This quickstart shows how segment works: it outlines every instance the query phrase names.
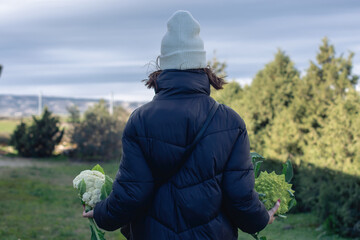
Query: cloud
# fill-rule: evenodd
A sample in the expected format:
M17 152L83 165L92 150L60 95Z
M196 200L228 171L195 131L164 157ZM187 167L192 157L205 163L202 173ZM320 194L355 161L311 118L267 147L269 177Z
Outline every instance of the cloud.
M353 69L353 74L358 75L360 75L360 63L358 64L354 64Z
M252 78L235 78L234 80L237 82L243 87L246 85L250 85L252 81Z
M286 51L300 70L306 69L310 58L314 60L323 36L328 36L338 52L359 51L360 34L358 13L360 9L360 2L355 0L342 1L330 0L325 4L319 0L306 0L301 2L282 0L276 1L256 0L216 2L186 0L178 1L153 1L150 5L147 1L113 0L78 0L74 1L42 0L23 1L19 0L1 0L0 5L0 62L5 68L0 80L0 88L2 92L13 92L17 89L20 94L24 88L36 91L37 87L49 89L53 94L66 95L71 89L82 88L90 97L105 94L100 85L119 87L122 83L129 87L120 87L118 92L130 98L129 93L137 94L140 99L143 93L129 90L130 85L140 89L135 83L146 77L147 73L155 68L149 68L146 64L156 59L160 51L160 42L166 30L166 21L175 10L182 9L190 10L201 25L201 36L204 40L208 58L212 57L213 50L217 50L218 59L228 63L228 74L230 79L234 77L241 83L246 83L267 63L273 59L278 47ZM354 71L359 68L360 56L354 55Z

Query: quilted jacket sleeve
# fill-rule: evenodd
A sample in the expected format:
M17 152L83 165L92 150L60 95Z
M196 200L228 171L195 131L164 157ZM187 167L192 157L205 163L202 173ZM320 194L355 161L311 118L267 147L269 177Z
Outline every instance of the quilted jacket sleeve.
M130 118L125 128L122 139L123 149L123 154L119 169L113 184L112 192L107 199L96 204L94 211L94 219L99 227L108 231L112 231L121 227L130 222L133 217L140 212L143 207L151 200L154 187L152 173L144 157L141 149L136 140L135 128L133 126L131 118Z
M247 132L245 126L243 129L239 129L239 133L227 163L223 177L224 206L227 214L235 225L243 231L249 233L255 233L265 228L269 220L269 215L263 204L259 200L258 195L254 189L254 185L255 181L253 167L250 154L250 146Z

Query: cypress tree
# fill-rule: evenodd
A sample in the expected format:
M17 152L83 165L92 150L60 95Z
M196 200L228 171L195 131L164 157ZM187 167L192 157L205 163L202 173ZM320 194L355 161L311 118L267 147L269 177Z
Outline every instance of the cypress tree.
M265 65L265 68L259 71L256 75L248 91L246 91L244 98L244 105L247 118L249 134L252 148L257 151L263 152L264 148L266 148L264 136L269 135L270 138L269 132L273 125L273 121L283 110L287 109L292 102L294 97L294 88L296 87L299 80L299 72L295 67L289 56L286 55L284 51L278 50L273 61Z
M302 132L311 138L305 140L305 144L307 145L311 139L318 137L321 128L325 125L328 114L328 110L333 106L336 98L340 96L344 97L349 89L353 89L357 83L358 77L351 73L353 53L351 53L346 59L341 56L336 58L335 53L334 46L329 44L328 38L324 38L323 43L320 47L320 51L317 55L317 64L313 62L310 62L310 66L307 70L306 74L299 85L298 89L295 94L294 104L292 106L292 110L294 114Z

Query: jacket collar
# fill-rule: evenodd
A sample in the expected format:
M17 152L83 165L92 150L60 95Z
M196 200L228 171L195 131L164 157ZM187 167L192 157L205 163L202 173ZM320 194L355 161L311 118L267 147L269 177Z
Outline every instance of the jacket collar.
M173 98L182 98L193 97L197 95L210 95L210 85L208 77L206 73L202 70L194 69L196 70L186 70L170 69L166 69L159 75L156 81L157 87L155 90L156 96L155 94L154 99Z

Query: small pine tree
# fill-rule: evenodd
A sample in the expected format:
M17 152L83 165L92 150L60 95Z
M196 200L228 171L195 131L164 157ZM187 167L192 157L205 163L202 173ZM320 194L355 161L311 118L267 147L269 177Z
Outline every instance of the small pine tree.
M59 129L59 120L57 117L53 117L51 113L46 107L40 119L33 116L33 120L32 124L28 127L23 121L18 125L15 130L11 136L10 143L18 151L19 155L26 157L47 157L51 156L54 150L56 145L59 144L62 138L64 131Z
M28 150L26 149L29 149L27 138L27 127L25 123L23 122L21 122L16 128L11 136L10 143L9 141L10 145L11 145L15 147L19 153L19 154L23 156L27 156Z

